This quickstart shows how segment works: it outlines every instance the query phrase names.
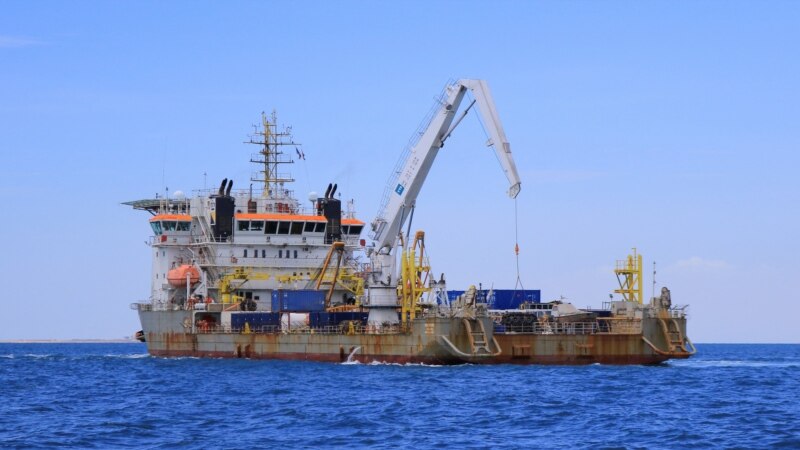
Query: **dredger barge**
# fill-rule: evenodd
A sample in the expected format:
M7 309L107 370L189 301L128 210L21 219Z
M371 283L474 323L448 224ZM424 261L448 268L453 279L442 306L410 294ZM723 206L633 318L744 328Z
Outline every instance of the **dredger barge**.
M335 184L329 184L324 194L309 193L310 208L304 208L288 187L294 180L278 169L294 162L288 152L302 160L305 155L286 128L279 129L275 115L263 118L249 142L260 148L250 161L259 165L259 174L250 180L263 188L233 191L233 180L224 179L217 190L196 191L191 197L181 193L124 203L151 214L152 284L150 301L131 304L138 312L143 329L136 336L146 342L150 355L170 357L180 356L442 364L476 363L563 364L648 364L692 356L695 350L686 334L686 308L673 306L668 288L645 304L642 293L642 259L636 252L617 264L618 297L600 309L579 309L564 301L542 303L537 291L502 291L512 302L498 305L499 291L470 288L462 292L447 291L445 277L433 278L426 253L424 232L410 233L410 223L418 194L439 149L476 102L493 148L510 183L509 196L516 199L521 186L510 148L485 81L460 80L447 86L402 156L386 188L378 215L370 224L370 245L361 236L365 223L356 218L352 200L343 207ZM475 97L456 119L456 113L468 93Z

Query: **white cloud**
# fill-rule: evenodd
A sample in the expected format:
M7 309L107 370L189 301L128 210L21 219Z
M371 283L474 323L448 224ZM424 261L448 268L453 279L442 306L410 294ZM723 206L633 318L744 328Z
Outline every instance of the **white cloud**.
M43 44L41 42L33 39L23 37L13 36L0 35L0 48L16 48L32 46Z

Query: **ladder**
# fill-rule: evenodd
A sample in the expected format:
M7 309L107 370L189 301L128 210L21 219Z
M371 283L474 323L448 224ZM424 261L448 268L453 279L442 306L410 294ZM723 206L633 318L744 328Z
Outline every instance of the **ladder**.
M659 318L659 319L665 339L668 344L669 352L679 351L684 353L688 351L685 344L685 340L682 332L676 320L672 318Z
M471 352L473 356L492 354L482 320L464 318L462 319L468 335L470 344Z
M220 274L217 266L215 253L216 249L212 242L214 242L213 231L206 215L205 205L203 205L196 216L199 227L201 232L201 236L195 238L195 245L199 252L202 253L203 259L200 266L204 268L210 279L205 282L211 284L217 280Z

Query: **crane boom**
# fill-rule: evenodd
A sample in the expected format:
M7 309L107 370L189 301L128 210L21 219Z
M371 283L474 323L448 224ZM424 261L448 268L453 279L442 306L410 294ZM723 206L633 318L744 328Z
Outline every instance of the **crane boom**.
M377 250L390 250L394 246L395 240L408 215L408 211L414 206L418 195L439 150L460 120L451 128L456 113L467 91L471 90L490 135L488 145L493 146L504 172L510 183L508 194L513 199L519 194L521 184L508 142L503 129L487 84L484 80L462 79L446 88L446 96L419 140L412 148L403 166L381 211L371 224L372 236Z
M368 252L371 261L369 275L367 280L369 313L368 323L372 326L381 327L386 324L396 324L398 320L397 310L398 302L396 268L396 254L392 252L397 242L399 232L413 208L421 188L439 150L463 117L454 122L455 115L468 90L472 91L475 101L466 108L465 115L476 102L490 136L488 145L493 146L503 169L510 183L509 196L515 199L519 192L521 184L511 153L510 147L500 122L487 83L481 80L463 79L447 87L440 104L418 140L412 147L406 159L402 162L396 178L390 182L380 211L371 224L374 247Z
M479 110L488 128L490 140L486 145L494 147L496 154L505 174L511 185L508 191L508 195L512 198L516 198L520 191L521 187L521 182L511 153L511 149L500 120L490 91L488 85L485 80L461 80L461 82L471 90L478 104Z

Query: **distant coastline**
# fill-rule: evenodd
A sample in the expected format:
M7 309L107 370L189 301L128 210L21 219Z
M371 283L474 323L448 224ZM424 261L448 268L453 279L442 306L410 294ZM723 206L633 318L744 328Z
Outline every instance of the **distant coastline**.
M122 338L118 339L14 339L0 340L0 344L18 343L23 344L32 344L41 343L45 344L62 343L88 343L92 344L113 343L138 343L140 342L132 338Z

